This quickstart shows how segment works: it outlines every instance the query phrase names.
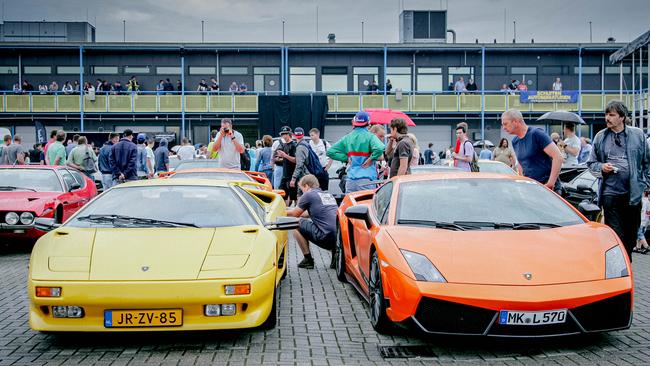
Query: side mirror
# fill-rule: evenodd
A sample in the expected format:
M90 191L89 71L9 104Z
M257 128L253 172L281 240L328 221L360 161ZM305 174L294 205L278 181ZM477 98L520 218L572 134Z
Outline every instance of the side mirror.
M81 188L81 185L78 183L74 183L72 184L71 184L69 188L69 192L72 192L73 191Z
M587 200L583 200L578 206L579 210L588 218L593 221L596 217L601 211L601 208L597 205L590 202Z
M42 218L40 217L35 219L34 224L35 228L41 231L49 232L61 226L61 224L56 222L56 218Z
M590 187L584 184L580 184L576 187L579 192L583 192L588 193L593 192L593 189Z
M370 218L368 206L364 205L359 205L357 206L353 206L346 209L345 214L348 218L361 220L365 221L366 225L369 229L372 225Z
M290 230L299 228L300 224L299 218L294 217L290 217L280 216L282 217L277 217L275 222L271 223L266 223L265 226L268 230Z

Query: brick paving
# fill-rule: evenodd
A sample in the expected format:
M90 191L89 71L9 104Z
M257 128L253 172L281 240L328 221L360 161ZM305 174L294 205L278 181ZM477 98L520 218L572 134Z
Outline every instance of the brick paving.
M371 365L376 364L399 365L467 364L514 365L544 364L555 365L650 365L650 255L634 255L634 269L636 285L635 314L632 327L628 330L601 335L568 337L539 340L451 337L433 337L406 333L384 336L373 331L368 319L368 307L352 287L338 282L333 271L328 268L330 258L328 253L315 249L316 268L312 270L297 269L298 255L295 244L291 243L288 278L281 284L280 291L278 327L270 331L171 332L166 333L49 335L31 331L28 325L26 282L29 250L12 247L0 249L0 365L263 365ZM383 359L379 351L379 346L421 345L434 352L431 358Z

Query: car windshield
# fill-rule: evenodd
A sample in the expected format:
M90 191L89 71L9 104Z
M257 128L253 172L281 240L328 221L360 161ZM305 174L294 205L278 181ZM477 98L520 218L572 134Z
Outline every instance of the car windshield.
M539 184L528 180L482 179L466 179L456 179L432 180L401 183L398 197L397 224L413 225L418 223L423 225L446 224L460 225L461 229L474 228L487 229L510 228L540 228L573 225L583 223L582 218L557 196Z
M506 165L502 163L498 162L482 161L478 161L479 168L481 173L494 173L510 175L516 175L515 171Z
M191 169L214 168L219 168L218 160L203 159L199 160L190 160L182 161L176 166L175 171L178 171Z
M38 169L8 168L6 169L0 169L0 191L27 191L50 192L62 192L63 190L59 178L53 170L47 169Z
M154 186L145 186L118 188L105 192L91 203L86 206L66 225L74 227L178 227L182 226L197 227L221 227L257 224L249 210L237 195L228 187L170 185Z
M172 175L171 178L176 179L201 179L224 180L247 181L254 181L251 177L244 173L230 172L179 172L179 173Z

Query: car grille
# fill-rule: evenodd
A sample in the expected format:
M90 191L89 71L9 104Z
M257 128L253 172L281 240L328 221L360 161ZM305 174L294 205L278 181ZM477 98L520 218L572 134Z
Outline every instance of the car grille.
M630 325L632 304L631 292L626 293L572 309L571 311L578 321L586 331L601 331L615 329L626 328Z
M440 333L472 334L478 335L483 334L496 315L496 311L431 298L423 297L420 301L415 315L415 319L425 331L429 332Z

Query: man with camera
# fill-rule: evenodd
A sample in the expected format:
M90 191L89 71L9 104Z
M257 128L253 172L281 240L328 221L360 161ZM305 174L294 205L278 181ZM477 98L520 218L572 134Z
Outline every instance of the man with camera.
M233 169L241 170L241 164L240 155L245 151L243 136L232 128L232 121L227 118L221 119L221 128L218 134L217 134L215 142L210 153L218 152L219 156L219 167Z

